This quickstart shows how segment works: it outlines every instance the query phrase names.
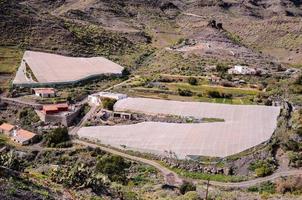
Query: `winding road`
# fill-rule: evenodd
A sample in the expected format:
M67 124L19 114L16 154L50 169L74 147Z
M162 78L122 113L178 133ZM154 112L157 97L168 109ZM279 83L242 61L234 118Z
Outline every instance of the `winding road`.
M162 173L164 177L166 184L173 186L180 186L183 181L191 181L196 185L200 184L204 184L208 181L202 180L191 180L181 177L173 171L153 160L149 160L144 158L139 157L130 155L107 147L80 140L73 140L74 143L95 148L99 148L104 151L116 155L135 161L140 162L152 166ZM289 170L285 171L277 172L269 176L241 182L224 182L210 181L210 185L218 187L231 188L246 188L263 183L269 181L273 181L281 177L294 176L302 175L302 170L296 169L292 169L294 170Z

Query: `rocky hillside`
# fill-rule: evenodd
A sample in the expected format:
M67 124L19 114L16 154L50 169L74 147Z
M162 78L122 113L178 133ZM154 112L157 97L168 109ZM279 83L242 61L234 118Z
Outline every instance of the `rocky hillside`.
M141 46L160 49L172 45L181 38L190 38L199 34L204 35L212 35L211 31L205 28L209 20L214 19L218 22L222 23L223 27L236 42L240 41L241 45L251 48L257 52L269 54L286 63L301 64L302 46L301 29L302 3L298 0L194 0L187 1L183 0L84 0L53 0L49 1L43 0L0 0L0 45L18 45L23 48L28 48L59 52L64 54L83 55L128 55Z

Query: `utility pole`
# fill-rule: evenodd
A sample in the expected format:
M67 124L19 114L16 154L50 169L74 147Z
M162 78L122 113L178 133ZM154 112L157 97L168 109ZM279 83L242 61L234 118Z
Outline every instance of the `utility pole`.
M209 185L210 179L207 180L206 194L205 200L208 200L208 195Z

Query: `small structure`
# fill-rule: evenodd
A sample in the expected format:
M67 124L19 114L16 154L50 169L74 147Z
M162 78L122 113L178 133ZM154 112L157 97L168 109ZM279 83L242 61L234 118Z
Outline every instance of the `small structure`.
M54 88L33 88L32 90L35 95L43 98L51 98L56 96L56 92L55 92Z
M46 123L61 124L65 126L70 126L80 113L83 106L82 104L69 105L66 103L62 103L60 104L54 104L44 105L42 110L35 110L35 111L41 120L42 121Z
M11 139L16 142L22 145L27 145L34 142L34 138L35 139L37 135L36 134L26 130L22 129L18 130L15 130L12 135Z
M232 68L228 70L228 74L247 75L254 75L256 74L256 70L253 68L251 68L247 66L235 65L237 66L235 66Z
M69 111L68 110L69 107L67 103L64 103L60 104L56 104L44 105L43 108L43 112L46 114L54 114L65 111Z
M88 101L90 105L101 105L101 103L102 99L107 98L117 100L117 101L122 99L127 98L127 95L118 93L102 92L98 92L100 93L96 93L88 96Z
M12 133L15 127L16 126L7 123L3 123L0 127L0 133L10 136Z

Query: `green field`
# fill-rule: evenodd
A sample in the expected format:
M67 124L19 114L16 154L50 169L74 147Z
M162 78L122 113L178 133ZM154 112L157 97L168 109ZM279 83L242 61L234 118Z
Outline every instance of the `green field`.
M191 92L200 93L206 93L209 91L217 91L222 93L231 94L234 96L241 96L252 95L252 96L256 95L260 93L260 91L252 89L240 88L235 88L218 86L204 85L198 85L194 86L187 83L167 83L166 86L171 90L175 90L175 92L178 88L183 89L187 89L193 91Z

